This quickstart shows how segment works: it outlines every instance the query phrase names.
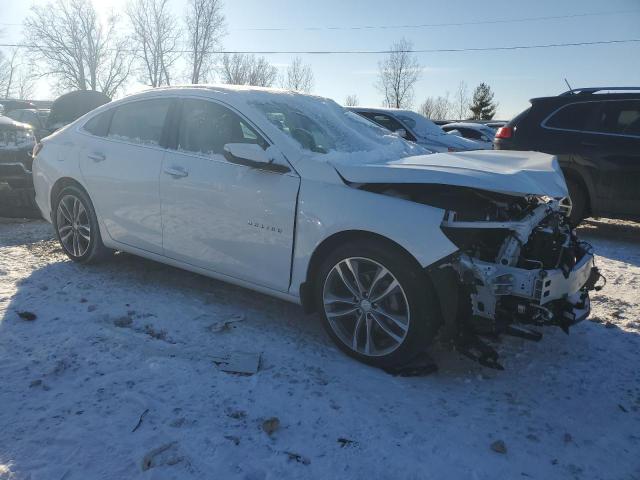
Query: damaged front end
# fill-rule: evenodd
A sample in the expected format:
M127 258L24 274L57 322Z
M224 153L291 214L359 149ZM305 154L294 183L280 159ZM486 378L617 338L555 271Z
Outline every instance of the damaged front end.
M453 342L461 352L489 367L500 368L495 350L479 339L478 335L507 334L538 341L542 335L528 327L555 325L567 332L570 326L587 318L590 312L589 291L594 289L601 276L595 265L591 245L578 239L568 220L571 206L565 201L537 195L514 195L448 185L389 185L377 187L378 193L397 196L441 208L446 211L440 228L460 250L427 270L440 298L443 321L440 338Z
M528 196L514 202L521 206L514 211L513 203L496 204L496 212L502 213L480 219L470 219L451 210L446 211L441 227L444 233L460 248L459 252L437 268L450 268L455 273L457 288L462 290L468 299L467 307L456 311L455 325L448 327L462 352L488 366L500 368L495 351L478 340L475 334L504 333L538 341L542 335L521 325L558 326L568 333L569 326L586 319L590 312L589 291L594 289L600 277L590 245L579 240L568 222L570 207L557 200L543 197Z

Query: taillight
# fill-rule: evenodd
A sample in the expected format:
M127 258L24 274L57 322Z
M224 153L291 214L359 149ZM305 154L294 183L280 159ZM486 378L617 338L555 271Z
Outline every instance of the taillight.
M513 135L513 128L508 126L504 126L499 128L495 136L495 138L506 139L511 138Z
M34 146L32 152L32 158L35 158L42 149L43 148L43 144L41 142L37 142Z

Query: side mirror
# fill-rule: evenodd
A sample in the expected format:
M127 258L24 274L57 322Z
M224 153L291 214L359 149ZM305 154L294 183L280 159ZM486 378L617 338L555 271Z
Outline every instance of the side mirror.
M224 146L225 157L229 162L259 169L283 173L291 170L286 166L276 163L260 145L247 143L229 143Z
M407 133L405 129L401 128L394 132L395 134L402 138L406 138L407 137Z

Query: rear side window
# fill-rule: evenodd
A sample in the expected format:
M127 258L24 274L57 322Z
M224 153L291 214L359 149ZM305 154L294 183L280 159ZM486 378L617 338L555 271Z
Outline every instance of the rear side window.
M401 129L405 128L400 122L390 116L378 113L368 112L363 112L362 115L371 120L390 131L394 132Z
M83 129L89 133L96 136L105 137L107 134L112 113L114 113L110 110L95 116L85 123Z
M227 108L214 102L191 99L184 99L178 139L178 150L205 155L224 154L224 146L229 143L242 143L259 144L264 148L267 144L257 132L252 128L238 115Z
M459 129L464 137L467 138L477 140L481 139L482 135L483 134L479 131L471 129L467 129L465 128L463 129Z
M171 99L154 99L129 103L115 108L108 132L108 137L113 139L122 140L142 145L159 146L165 121L172 101Z
M640 101L609 101L607 102L601 102L601 106L596 127L596 131L602 133L608 133L626 135L633 135L640 136Z
M597 106L595 102L584 102L566 105L557 111L545 122L544 126L552 128L583 131L589 129L593 126L593 121L597 111Z

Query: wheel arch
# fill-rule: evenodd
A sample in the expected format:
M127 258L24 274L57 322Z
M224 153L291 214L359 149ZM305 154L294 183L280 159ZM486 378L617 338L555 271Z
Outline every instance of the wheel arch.
M586 197L585 214L590 214L594 213L593 209L593 205L592 198L593 200L592 190L589 185L584 176L578 169L568 166L562 168L563 173L567 181L572 180L576 182L581 187L584 192Z
M417 259L408 250L398 243L380 234L364 230L345 230L333 234L326 238L316 247L311 256L308 265L305 280L300 286L300 298L303 308L306 313L311 313L317 310L313 296L317 271L323 261L329 253L340 245L348 242L366 239L372 239L386 244L391 248L395 249L412 261L418 268L422 268Z
M50 194L50 200L51 210L53 211L55 200L61 191L65 188L69 186L73 186L77 187L83 191L90 198L89 194L85 187L81 183L75 179L70 177L60 177L54 184L51 189Z

